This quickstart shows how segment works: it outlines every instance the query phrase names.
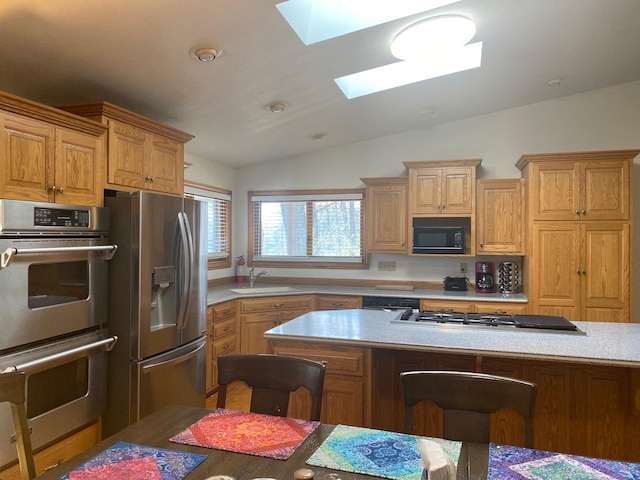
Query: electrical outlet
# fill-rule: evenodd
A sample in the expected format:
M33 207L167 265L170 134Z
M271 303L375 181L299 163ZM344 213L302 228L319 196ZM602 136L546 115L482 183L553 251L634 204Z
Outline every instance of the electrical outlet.
M466 274L467 264L465 262L461 262L460 265L460 273L462 274Z
M396 262L394 261L380 261L382 262L378 262L378 270L381 271L395 271L396 269Z

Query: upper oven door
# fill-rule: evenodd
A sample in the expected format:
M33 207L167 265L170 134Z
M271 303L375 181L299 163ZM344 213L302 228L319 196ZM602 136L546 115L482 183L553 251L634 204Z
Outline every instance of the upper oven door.
M99 250L108 243L105 238L69 239L5 239L0 239L0 252L15 251L9 262L2 261L4 266L0 270L0 303L1 307L0 322L0 351L79 331L98 325L106 324L108 267L106 250Z

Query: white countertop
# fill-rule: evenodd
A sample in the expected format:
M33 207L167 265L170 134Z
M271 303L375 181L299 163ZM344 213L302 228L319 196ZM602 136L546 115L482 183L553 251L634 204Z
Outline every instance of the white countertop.
M264 337L274 340L295 340L368 347L421 351L549 360L595 364L640 367L640 324L627 324L600 322L572 322L587 335L555 332L536 332L520 329L501 330L491 327L428 325L407 325L391 323L398 313L372 310L335 310L310 312L266 332Z
M246 294L235 293L230 289L240 289L244 285L232 284L208 288L207 303L211 305L229 300L267 296L314 294L396 297L441 300L463 301L484 302L528 303L528 297L522 293L512 294L488 293L477 293L472 289L466 292L446 291L442 289L421 289L407 290L381 289L373 287L322 285L310 285L288 284L286 286L295 288L297 290L284 293L261 293L256 289L256 293ZM269 287L278 286L278 284L268 283L261 284L257 282L255 287Z

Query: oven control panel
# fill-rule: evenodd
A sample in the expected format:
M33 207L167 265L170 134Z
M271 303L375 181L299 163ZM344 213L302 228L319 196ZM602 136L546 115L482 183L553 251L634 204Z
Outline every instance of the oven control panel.
M66 209L39 207L34 207L34 226L48 226L71 227L89 227L89 211L87 210Z

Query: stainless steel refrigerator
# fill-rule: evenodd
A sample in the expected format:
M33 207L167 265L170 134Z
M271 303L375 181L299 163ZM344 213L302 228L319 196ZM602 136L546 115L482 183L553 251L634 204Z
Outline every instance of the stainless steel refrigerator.
M109 329L120 338L109 357L107 410L103 419L103 435L108 436L167 404L175 404L205 407L205 395L207 255L206 242L206 204L199 201L149 192L137 192L105 198L105 206L110 209L110 241L119 247L109 266Z

